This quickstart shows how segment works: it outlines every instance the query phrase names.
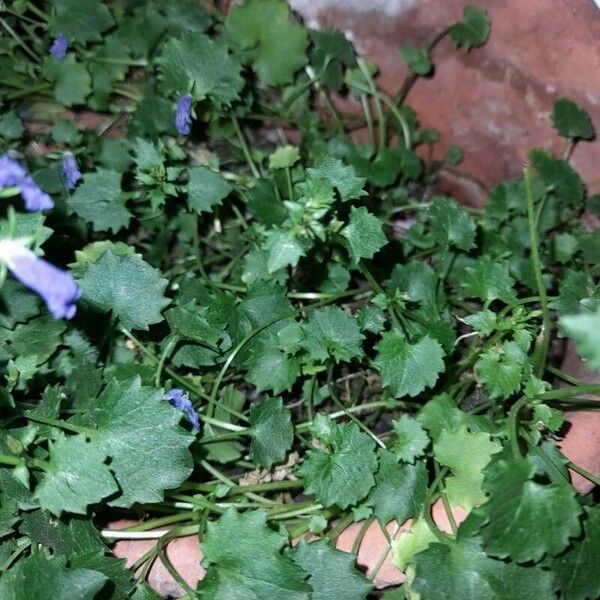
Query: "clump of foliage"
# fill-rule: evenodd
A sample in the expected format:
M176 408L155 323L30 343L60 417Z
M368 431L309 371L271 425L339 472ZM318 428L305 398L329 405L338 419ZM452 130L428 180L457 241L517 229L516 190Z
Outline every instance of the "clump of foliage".
M591 195L567 160L572 144L595 135L589 117L566 98L557 100L551 122L566 142L563 157L532 149L523 176L494 188L484 209L468 207L436 191L441 170L461 160L456 147L437 163L430 158L438 133L420 128L405 99L414 79L432 72L432 48L448 36L461 53L485 43L491 29L486 12L471 6L426 48L402 47L399 54L411 71L394 98L375 85L376 68L338 31L304 28L283 0L247 0L224 15L195 1L8 0L0 5L0 170L2 275L0 329L2 427L0 431L0 595L2 599L90 598L144 600L156 597L143 581L153 560L162 560L190 598L367 598L373 585L355 566L355 557L335 550L332 542L352 521L414 522L394 543L395 562L409 574L406 583L385 598L460 599L595 599L600 593L600 508L590 497L578 495L569 482L568 465L598 484L596 477L569 463L556 447L565 408L597 408L581 394L600 393L557 368L564 336L571 336L590 366L600 369L600 230L590 232L579 221L584 210L599 213L600 197ZM206 577L193 591L170 564L163 549L172 538L197 533L205 555ZM143 572L138 582L108 550L111 540L173 526L135 566ZM447 509L453 532L444 534L431 519L430 507L440 497ZM144 521L125 532L106 532L106 524L126 513ZM365 115L339 113L333 94L353 97ZM450 516L451 505L470 513L459 527ZM290 539L313 534L292 549Z

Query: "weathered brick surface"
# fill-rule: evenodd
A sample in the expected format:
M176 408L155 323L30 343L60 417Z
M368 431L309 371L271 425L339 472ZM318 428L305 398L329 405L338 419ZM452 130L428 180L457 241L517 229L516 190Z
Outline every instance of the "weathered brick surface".
M292 0L291 5L314 26L335 26L347 32L361 51L376 62L381 70L380 82L389 93L396 92L407 72L396 51L398 45L409 44L422 45L447 24L459 19L465 4L478 4L486 8L492 20L492 34L486 45L467 54L455 50L449 39L443 41L434 52L435 78L419 79L409 95L408 103L416 109L423 125L440 129L443 139L439 153L449 144L459 144L466 152L462 168L489 186L519 174L529 147L544 147L559 150L562 142L554 132L549 121L553 101L563 95L579 103L590 113L598 131L600 127L600 11L591 0ZM573 163L587 182L600 178L600 141L578 144L572 156Z

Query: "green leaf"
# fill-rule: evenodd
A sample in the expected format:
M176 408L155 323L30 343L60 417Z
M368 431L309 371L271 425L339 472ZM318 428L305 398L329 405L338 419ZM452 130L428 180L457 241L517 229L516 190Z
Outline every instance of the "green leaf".
M54 93L57 101L69 107L78 104L83 104L88 95L91 93L91 78L85 67L76 61L74 53L69 53L64 59L58 60L51 57L47 58L44 64L44 73L51 81L55 82L55 86Z
M299 471L304 478L306 493L315 495L316 499L326 507L336 505L343 509L355 504L366 496L374 483L373 473L378 465L375 450L375 443L370 436L360 431L356 423L338 424L332 421L329 417L319 413L313 421L311 432L325 445L326 449L311 449L306 452L305 460Z
M491 495L488 501L482 508L482 512L486 518L486 523L482 531L483 545L489 554L502 558L508 557L517 562L539 561L546 555L556 555L567 547L570 538L578 536L581 530L581 525L579 519L582 509L575 497L575 490L567 483L544 485L531 480L535 472L534 466L525 459L503 460L496 461L486 474L484 489Z
M80 281L83 299L93 308L101 312L111 311L117 316L124 327L136 329L148 329L149 325L163 321L161 312L170 301L163 296L167 281L161 278L159 271L151 267L137 256L118 256L108 249L96 262L88 264Z
M53 355L62 342L62 335L66 329L64 322L58 321L49 315L32 319L25 324L21 324L16 327L11 339L9 349L14 357L35 357L35 365L40 364L44 362Z
M171 37L165 44L158 61L163 83L166 89L180 95L192 92L194 99L201 100L207 97L218 107L222 105L229 106L233 100L236 100L243 85L243 80L240 75L240 64L229 54L227 46L220 42L215 42L205 35L187 31L178 38Z
M428 387L433 387L440 373L444 371L445 367L443 359L444 351L437 341L427 335L414 344L409 343L397 330L384 332L380 341L376 346L378 353L374 361L374 365L381 374L383 386L389 388L394 397L399 398L406 395L415 396L419 394Z
M194 438L179 426L181 412L162 399L162 390L141 386L139 379L122 382L112 381L97 399L91 399L79 407L82 412L72 418L72 422L96 429L91 442L110 458L110 467L120 487L121 494L108 504L119 507L129 507L136 502L140 503L161 502L165 489L173 489L182 483L191 473L193 464L188 448Z
M189 169L189 180L187 186L187 202L190 209L195 211L199 214L203 212L212 212L213 206L221 204L222 201L233 189L229 183L219 174L205 167L193 167Z
M292 16L288 4L283 0L247 0L241 5L234 5L226 21L226 27L233 41L246 51L254 69L261 80L268 85L276 86L291 83L296 71L305 66L308 61L306 53L309 41L308 34L304 27L300 26Z
M325 361L330 355L337 361L349 362L353 359L362 355L362 341L365 337L361 334L356 320L349 316L341 307L333 306L323 308L312 311L308 321L302 327L305 337L301 344L307 351L312 360Z
M489 335L497 328L497 315L488 309L484 309L475 313L468 315L461 319L474 330L484 335Z
M371 258L387 243L387 239L382 230L382 225L379 219L370 213L366 208L362 207L358 208L352 206L350 217L350 221L348 226L342 230L341 234L348 240L351 258L357 263L362 258Z
M267 525L267 514L261 510L240 514L230 507L217 521L208 523L206 537L201 545L208 568L206 576L198 585L199 596L208 600L222 600L226 598L242 598L246 600L308 600L310 596L310 586L304 581L306 574L288 555L283 555L281 551L288 542L287 535L271 530Z
M468 214L466 210L458 206L456 202L450 198L441 197L436 199L432 204L429 209L430 224L434 238L439 244L451 244L463 250L468 250L474 247L475 233L476 227L472 217Z
M15 140L21 138L24 130L21 120L16 111L12 110L0 116L0 136L8 140Z
M433 543L424 551L415 555L415 577L409 588L420 594L423 600L446 600L450 598L476 600L534 600L555 598L552 574L540 568L532 567L523 567L491 558L484 552L476 541L470 539L460 540L444 544Z
M574 315L569 315L561 317L559 323L561 329L570 337L574 340L579 353L591 368L600 370L600 311L596 311L595 313Z
M448 394L444 393L434 397L425 404L418 414L417 419L428 432L433 441L437 441L444 430L452 430L464 426L473 431L494 432L494 427L490 420L485 417L471 414L463 411L459 409L452 398Z
M299 147L288 145L279 148L269 156L269 167L272 169L279 169L288 168L295 164L300 158Z
M115 233L128 225L132 215L125 206L121 188L121 174L112 170L100 169L96 172L86 173L83 177L83 182L79 184L73 195L68 198L68 205L80 217L87 221L92 223L94 231L104 231L111 230Z
M426 50L414 47L410 45L407 45L400 48L400 55L402 59L409 67L413 72L419 75L425 75L429 73L432 67Z
M562 137L573 139L577 138L589 140L594 137L594 130L589 115L576 103L564 98L562 98L554 102L553 111L551 117L554 127Z
M125 559L118 559L113 556L106 556L103 552L94 551L83 554L79 554L70 561L71 568L86 569L100 573L106 576L109 580L103 590L103 600L128 600L130 597L130 593L134 586L133 577L133 573L125 568Z
M439 463L451 469L454 474L446 479L445 491L451 505L458 505L468 512L475 506L483 502L486 497L482 489L484 478L482 470L490 461L492 455L503 449L497 442L492 442L489 434L481 432L469 432L464 425L457 429L442 431L438 441L433 446L434 456Z
M329 183L330 187L338 189L342 201L359 198L365 194L363 188L366 181L364 177L357 177L353 167L345 164L340 160L331 156L325 156L313 167L307 168L307 179L312 179L316 181L323 180Z
M256 387L258 392L271 389L274 394L278 394L285 390L290 391L301 371L300 361L295 357L291 357L279 349L272 343L268 343L253 350L248 363L248 372L245 378Z
M274 273L280 269L289 266L295 267L298 263L299 259L305 254L307 249L305 241L298 238L292 230L275 228L266 232L266 240L263 246L263 250L268 253L267 265L269 274Z
M471 48L483 45L486 41L490 32L490 22L486 11L476 6L466 6L463 11L463 20L453 25L450 31L450 36L452 40L457 47L463 46L467 51Z
M382 449L379 453L379 468L375 476L375 485L371 490L366 502L374 508L374 514L383 526L393 519L402 524L406 519L418 515L423 507L423 503L427 492L428 477L424 462L420 461L415 465L398 463L393 453Z
M392 421L395 436L391 449L397 459L405 462L414 463L415 458L422 456L430 441L426 432L418 421L407 414L402 414L398 420Z
M250 431L252 439L250 454L256 465L270 469L274 463L282 462L293 444L294 430L292 423L290 410L284 407L282 399L278 398L266 398L260 404L254 405L250 411Z
M87 507L117 492L119 489L108 467L105 463L107 456L98 446L92 443L86 443L85 436L81 435L66 437L62 434L50 445L48 466L44 471L44 477L35 491L34 498L38 500L41 507L58 516L63 512L86 514Z
M339 600L342 592L345 600L365 600L374 585L360 572L355 568L356 556L333 549L325 539L310 543L303 539L295 548L292 555L293 561L309 574L308 582L312 588L311 600Z
M474 367L477 382L483 384L491 399L494 400L499 398L504 399L515 393L520 389L523 377L528 373L528 358L526 353L515 341L504 341L501 347L493 348L482 353Z
M428 548L431 543L439 541L427 523L424 519L413 520L412 525L408 531L402 531L398 537L392 543L394 565L404 572L413 560L414 556Z
M489 303L496 299L499 299L508 304L513 303L516 299L512 288L514 281L508 273L508 265L505 263L499 263L492 260L488 255L485 255L477 261L474 266L466 268L462 284L463 289L466 297L475 297Z
M561 596L566 600L583 600L600 597L600 571L596 568L600 561L600 507L596 506L584 507L583 536L572 543L565 552L552 560L550 565L555 574L558 586L561 591Z
M54 12L51 22L51 27L54 34L62 33L70 40L85 44L89 42L96 42L101 40L101 33L113 26L114 21L107 6L99 0L51 0Z
M104 587L107 580L106 576L96 571L86 569L66 568L64 558L59 556L48 557L42 551L38 551L18 562L0 577L0 597L4 600L69 600L94 600Z
M551 189L559 198L573 205L579 206L582 203L584 194L583 185L579 176L567 162L563 160L555 158L547 152L543 150L531 150L528 156L539 177L547 188Z

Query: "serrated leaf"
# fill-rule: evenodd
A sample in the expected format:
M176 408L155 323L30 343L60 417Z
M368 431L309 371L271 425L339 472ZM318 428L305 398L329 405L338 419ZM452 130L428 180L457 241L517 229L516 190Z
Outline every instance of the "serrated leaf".
M205 167L193 167L189 169L189 180L187 186L187 202L190 209L194 210L198 213L207 212L212 212L213 206L221 204L222 201L233 189L229 183L219 174Z
M446 600L450 598L476 600L537 600L554 598L554 586L552 574L538 567L523 567L491 558L483 551L476 540L469 539L463 540L450 541L446 544L434 543L414 557L415 573L410 589L420 594L424 600Z
M474 370L478 383L483 384L491 399L507 398L519 390L524 376L528 371L527 354L513 341L506 341L498 348L492 348L482 353L475 365Z
M319 161L315 166L307 169L307 179L312 179L316 181L325 180L333 188L337 189L342 200L345 201L358 198L366 194L363 189L366 181L364 177L357 177L353 167L345 164L339 159L330 156L326 156Z
M429 73L432 67L427 53L425 50L408 45L407 45L400 48L400 55L402 59L409 67L413 72L419 75L425 75Z
M547 188L551 189L561 199L571 204L578 206L583 200L583 185L579 176L569 164L565 161L554 157L544 150L531 150L528 155L532 165L540 178Z
M51 81L55 82L54 93L57 101L69 107L74 105L83 103L92 90L91 85L92 81L88 72L84 66L76 61L75 55L71 53L61 60L57 60L51 57L46 60L44 67L44 72Z
M476 262L474 266L466 268L462 282L462 286L466 297L475 297L489 303L496 299L499 299L508 304L512 303L516 299L512 288L514 281L508 273L508 264L495 262L487 255L485 255Z
M600 370L600 310L593 313L587 313L575 315L569 315L561 317L559 323L561 328L568 336L574 340L579 353L591 368Z
M92 224L95 231L104 231L111 230L115 233L128 225L132 215L125 206L121 188L121 174L112 170L100 169L95 172L87 173L83 176L83 182L79 184L73 195L69 197L67 201L69 206L79 216Z
M489 434L481 432L470 432L463 426L457 429L442 431L437 442L433 446L434 456L439 463L451 469L454 474L446 479L445 491L451 505L458 505L468 512L475 506L483 502L486 497L482 488L484 478L482 470L490 461L493 454L499 452L502 448L498 443L492 442Z
M300 156L299 147L288 145L279 148L269 156L269 167L272 169L279 169L288 168L295 164L299 160Z
M39 551L20 561L0 577L0 597L4 600L57 600L94 600L99 592L103 589L107 580L106 576L96 571L85 569L67 568L63 557L57 556L49 557Z
M366 434L360 431L356 424L336 424L321 414L313 423L312 433L327 446L326 450L311 449L307 451L304 462L299 471L305 479L305 493L314 495L318 501L326 507L336 505L343 509L355 504L366 496L374 483L373 473L377 465L374 440Z
M462 320L476 331L484 335L489 335L496 329L497 323L497 315L488 309L485 309L464 317Z
M480 46L486 42L490 32L490 22L487 13L484 9L476 6L466 6L463 11L463 20L453 25L450 31L450 36L457 47L463 46L467 50L473 47Z
M292 553L293 561L309 574L308 582L312 588L311 600L339 600L341 591L343 591L344 600L364 600L374 585L355 568L356 556L334 549L324 540L308 543L303 538Z
M250 433L252 437L251 450L251 456L255 464L269 469L274 464L283 461L293 442L294 430L291 420L290 410L284 407L282 399L278 398L266 398L259 404L253 406L250 412Z
M66 437L62 434L50 445L48 466L44 471L44 477L35 490L34 498L39 501L41 507L58 516L65 512L80 514L86 514L88 505L96 503L120 490L106 463L107 454L95 444L87 443L83 435Z
M531 480L535 471L534 466L525 459L516 459L511 461L503 459L496 462L487 472L484 487L491 497L481 510L487 520L482 532L484 547L489 554L502 558L508 557L517 562L539 561L546 555L556 555L567 547L570 538L578 536L581 529L579 519L582 509L575 497L575 490L567 484L541 484Z
M363 207L357 208L352 206L350 217L349 225L340 232L348 241L349 245L350 255L356 264L362 258L371 258L387 243L387 239L382 230L382 225L380 220Z
M17 325L10 340L9 348L14 357L35 357L35 365L40 364L48 360L61 344L62 336L66 329L64 322L58 321L49 315L39 317L32 319L25 324Z
M389 388L394 397L399 398L406 395L415 396L419 394L428 387L433 387L440 373L444 371L444 351L437 341L427 335L414 344L410 343L396 330L388 332L384 332L380 341L376 346L378 353L374 361L374 365L381 374L383 386Z
M245 0L244 4L234 6L226 21L226 27L231 37L242 49L246 50L253 67L261 80L268 85L276 86L291 83L295 72L309 62L306 53L309 41L307 31L295 21L286 2L282 0Z
M295 267L301 257L305 255L307 248L307 243L303 240L299 239L292 230L275 228L266 232L266 239L263 245L263 250L268 254L267 263L268 272L271 274L287 266Z
M129 600L130 593L134 586L133 577L133 573L125 568L125 559L119 559L112 556L107 556L102 552L90 552L76 555L70 562L70 568L86 569L100 573L104 575L108 578L108 582L103 591L103 600Z
M417 419L428 432L433 441L437 441L444 430L450 430L457 429L462 426L466 427L471 431L494 432L494 427L490 420L485 417L476 415L460 410L452 398L448 394L444 393L434 397L425 404L417 416Z
M435 239L439 244L450 244L464 250L468 250L474 247L475 233L476 226L474 220L463 208L459 207L455 201L450 198L441 197L436 199L429 208L430 225Z
M304 581L306 574L288 555L283 555L281 551L288 542L287 536L268 527L266 522L267 516L265 512L257 511L240 514L230 507L217 522L208 522L206 538L201 545L208 568L206 576L198 585L197 591L200 597L210 600L222 600L226 598L242 598L249 600L308 600L310 596L310 586Z
M565 98L561 98L554 103L551 117L554 127L562 137L573 139L577 138L589 140L594 137L594 130L589 115L579 105L572 101Z
M413 520L412 525L408 531L402 531L398 537L392 543L393 557L394 565L404 572L413 560L414 556L428 548L431 543L439 541L427 523L424 519Z
M255 348L252 353L248 362L248 372L245 378L257 388L258 393L269 389L275 394L279 394L285 390L290 391L301 371L301 364L298 358L286 354L271 343Z
M198 100L208 97L218 106L224 105L228 106L236 99L243 85L243 80L240 75L240 65L229 53L226 45L212 40L208 36L187 31L178 38L170 38L164 46L158 61L163 83L166 89L181 95L192 92L194 98Z
M84 44L88 42L101 40L101 34L113 25L114 21L108 7L99 0L51 0L54 11L51 27L55 34L61 33L69 39Z
M307 323L302 326L305 337L301 344L307 351L312 360L325 361L330 355L337 361L343 361L348 362L362 354L362 341L365 337L361 334L356 320L349 316L341 307L330 306L312 311Z
M111 311L117 316L124 327L136 329L148 329L149 325L163 321L162 311L170 302L163 295L168 281L161 278L158 271L136 256L117 256L109 249L95 262L88 264L79 283L82 290L82 298L96 310L103 312ZM144 301L140 302L141 297Z
M581 539L575 540L567 550L551 561L550 565L555 574L557 583L565 600L583 600L597 598L600 594L600 572L596 567L600 562L600 509L597 505L590 507L584 507L583 535Z
M422 456L430 441L426 432L418 421L407 414L404 414L397 420L392 421L394 433L394 439L391 448L397 459L405 462L414 463L415 458Z
M375 485L371 490L365 503L373 507L375 515L383 526L393 519L402 524L407 518L413 517L421 512L427 491L427 472L424 461L420 461L415 465L398 463L393 453L382 449L379 453L379 468L375 476Z
M164 490L177 487L191 474L193 464L188 447L195 438L179 426L182 413L162 399L164 393L160 390L141 386L139 379L122 382L112 381L98 398L81 405L82 413L73 417L72 422L96 429L91 443L110 457L110 467L120 487L121 493L108 504L119 507L128 507L135 503L161 502Z

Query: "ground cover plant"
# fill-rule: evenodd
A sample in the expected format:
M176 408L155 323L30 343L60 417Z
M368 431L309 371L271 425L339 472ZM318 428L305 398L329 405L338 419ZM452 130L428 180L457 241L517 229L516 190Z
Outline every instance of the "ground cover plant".
M597 485L598 478L564 458L555 443L565 432L563 410L597 408L584 395L600 391L559 370L564 341L570 336L589 365L600 370L600 233L582 225L582 213L600 214L600 201L567 162L572 146L595 136L589 116L569 99L557 99L550 120L565 142L562 156L532 148L521 177L496 186L483 209L464 206L437 191L440 169L460 163L462 151L454 146L441 162L431 159L438 132L422 129L404 99L416 77L433 75L432 49L448 37L460 52L476 51L491 32L486 11L470 5L425 48L398 48L411 73L391 97L375 85L376 68L339 31L313 31L302 25L283 0L246 0L226 13L195 1L10 0L0 3L0 252L1 270L0 599L155 599L144 580L153 561L163 561L188 598L447 599L589 599L600 596L600 509L592 496L579 495L570 483L567 466ZM352 522L402 523L410 517L413 527L393 540L394 562L408 574L404 585L381 593L332 542ZM139 579L110 553L108 523L125 515L141 521L122 537L167 527L157 546L138 561ZM165 556L171 538L198 534L208 575L192 590ZM453 532L438 530L429 509L441 498ZM337 96L349 97L364 113L344 112L335 107ZM458 527L451 506L470 514Z

